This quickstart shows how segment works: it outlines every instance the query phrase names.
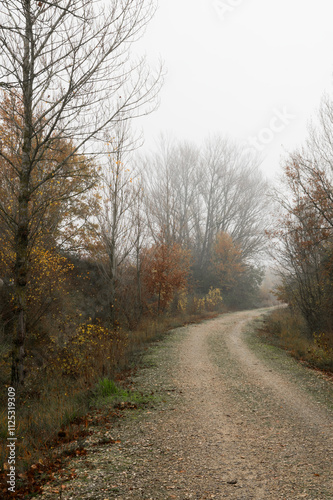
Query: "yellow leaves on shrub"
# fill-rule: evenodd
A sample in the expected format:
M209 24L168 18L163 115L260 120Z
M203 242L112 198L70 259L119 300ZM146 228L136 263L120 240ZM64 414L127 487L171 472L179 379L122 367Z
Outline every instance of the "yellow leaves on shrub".
M215 288L211 287L208 293L205 298L206 305L206 309L210 311L213 311L217 309L217 307L221 305L223 301L221 294L221 290L219 288Z
M61 292L65 292L67 279L69 272L75 267L67 259L52 249L47 249L40 245L36 245L32 251L30 260L31 268L30 278L28 282L28 301L30 305L39 304L47 298L53 298L56 291Z
M322 333L313 333L314 345L324 353L329 355L333 358L333 349L332 342L329 337L328 334Z
M112 330L105 327L100 324L85 323L78 326L74 335L66 341L64 346L57 358L57 367L61 369L62 375L69 376L76 378L80 376L90 381L94 379L95 375L101 372L101 366L107 367L115 364L120 358L127 346L128 339L127 334L118 327Z
M207 295L201 298L194 297L194 306L196 312L202 312L206 310L211 312L217 310L218 308L223 302L220 289L211 287Z
M200 312L204 311L205 307L205 297L201 298L194 297L194 306L195 312Z
M187 308L188 303L188 299L187 294L185 291L182 291L179 295L178 297L177 308L179 312L185 312Z

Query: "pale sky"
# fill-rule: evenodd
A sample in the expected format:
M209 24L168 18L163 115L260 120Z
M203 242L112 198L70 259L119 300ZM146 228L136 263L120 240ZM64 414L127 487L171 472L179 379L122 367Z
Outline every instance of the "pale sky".
M151 65L156 66L158 58L163 60L167 71L165 83L160 95L161 107L151 115L140 120L146 140L145 149L151 148L161 132L171 133L176 137L198 143L211 134L225 134L260 151L263 158L262 169L267 176L272 177L278 172L281 154L298 146L306 137L307 124L318 108L323 92L332 90L333 58L333 0L211 0L160 0L158 10L139 46L147 55Z

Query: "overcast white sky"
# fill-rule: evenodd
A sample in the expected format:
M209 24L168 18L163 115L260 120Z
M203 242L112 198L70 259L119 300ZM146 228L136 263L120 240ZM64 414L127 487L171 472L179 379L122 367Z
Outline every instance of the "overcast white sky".
M273 176L279 169L280 155L300 144L306 136L307 124L318 108L323 92L332 90L333 58L333 0L207 0L159 0L159 8L144 37L140 43L153 65L160 57L164 61L167 72L165 83L160 96L161 102L159 110L139 121L144 131L146 143L145 148L151 148L160 132L170 132L179 138L197 142L211 134L226 134L242 143L251 144L255 149L259 149L264 159L262 167L266 175Z

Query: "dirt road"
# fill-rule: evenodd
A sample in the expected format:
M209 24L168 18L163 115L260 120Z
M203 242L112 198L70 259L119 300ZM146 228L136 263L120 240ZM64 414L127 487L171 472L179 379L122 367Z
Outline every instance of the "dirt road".
M105 434L122 443L116 445L86 444L88 456L74 460L71 466L76 469L77 477L63 486L62 499L197 499L282 499L289 500L302 498L322 500L333 499L333 455L332 451L333 423L332 412L326 403L332 395L332 384L319 374L310 372L282 353L248 342L248 322L259 315L260 310L225 315L211 321L175 330L164 341L157 343L146 358L146 364L135 380L135 385L160 396L163 401L139 413L128 416L120 426ZM43 498L60 498L47 489Z

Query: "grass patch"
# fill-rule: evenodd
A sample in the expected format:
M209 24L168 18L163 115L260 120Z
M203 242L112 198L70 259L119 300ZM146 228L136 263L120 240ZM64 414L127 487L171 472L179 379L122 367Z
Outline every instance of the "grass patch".
M319 369L303 359L291 354L290 350L283 346L279 337L267 330L271 313L267 313L269 314L256 319L250 323L246 332L245 339L248 346L260 360L300 388L308 394L313 400L326 406L329 411L333 411L333 393L332 374L327 370ZM280 311L273 311L274 317L276 317L275 313Z
M102 406L113 405L119 408L127 408L132 406L137 408L151 402L156 402L160 399L154 394L144 394L143 392L131 390L126 390L114 381L107 378L103 378L98 383L93 393L90 405L97 408Z
M98 383L96 388L95 393L98 399L100 397L104 399L120 397L126 397L128 396L128 392L118 386L114 381L107 378L102 378Z

